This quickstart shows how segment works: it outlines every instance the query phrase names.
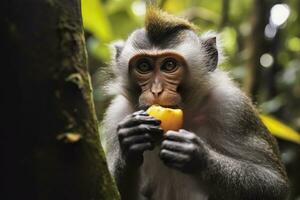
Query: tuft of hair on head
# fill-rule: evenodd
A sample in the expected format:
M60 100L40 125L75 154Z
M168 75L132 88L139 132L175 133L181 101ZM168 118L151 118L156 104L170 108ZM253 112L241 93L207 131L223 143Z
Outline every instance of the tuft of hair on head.
M175 33L178 33L183 30L194 30L194 31L198 29L197 26L185 19L169 14L168 13L163 11L155 6L151 4L147 6L145 22L145 26L148 37L152 42L157 43L161 42L162 40Z

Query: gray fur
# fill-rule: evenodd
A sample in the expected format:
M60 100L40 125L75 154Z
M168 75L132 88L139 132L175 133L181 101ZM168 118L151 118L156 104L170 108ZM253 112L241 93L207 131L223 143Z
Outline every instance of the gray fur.
M199 115L205 114L209 123L200 125L189 119L190 123L185 123L184 129L192 131L196 133L207 142L207 146L211 154L211 166L202 172L202 178L195 178L172 169L167 168L159 159L157 150L144 153L144 163L141 169L143 176L141 180L141 191L146 193L150 190L152 194L152 199L168 200L199 199L207 199L209 194L208 186L218 194L219 189L232 197L224 196L224 199L247 199L242 195L247 195L255 199L259 199L259 195L269 197L273 199L282 199L286 191L286 179L284 170L278 158L278 151L273 139L258 119L247 97L242 94L239 89L235 87L226 74L220 71L215 71L211 78L214 78L214 85L210 92L211 96L205 105L195 103L191 109L185 112L186 115L193 115L198 109ZM108 157L108 162L112 173L116 175L122 167L122 163L119 157L119 147L115 137L116 123L109 123L112 121L117 122L121 120L124 116L133 112L135 108L125 99L119 96L112 104L107 112L106 121L106 136L108 137L105 141L107 147ZM224 177L220 181L218 177Z
M130 58L141 52L155 54L165 51L176 52L185 58L189 68L189 73L181 92L184 97L182 107L185 117L183 129L196 133L200 137L207 154L207 165L196 174L188 174L166 167L158 156L159 147L152 151L145 152L143 165L137 172L137 186L128 186L128 192L134 187L140 192L138 199L166 200L223 199L284 199L287 193L287 178L278 154L277 144L262 123L250 101L231 80L226 73L216 68L222 54L218 51L217 61L210 61L215 53L208 53L218 48L218 42L205 42L216 35L204 34L201 38L191 30L185 30L175 39L157 44L152 44L148 38L143 28L133 32L124 45L121 52L117 53L117 59L112 62L117 78L113 85L118 85L117 96L108 108L104 122L104 135L102 142L106 149L109 168L118 183L125 175L124 166L116 133L117 125L125 116L137 110L137 100L139 95L130 85L130 80L128 74L128 63Z

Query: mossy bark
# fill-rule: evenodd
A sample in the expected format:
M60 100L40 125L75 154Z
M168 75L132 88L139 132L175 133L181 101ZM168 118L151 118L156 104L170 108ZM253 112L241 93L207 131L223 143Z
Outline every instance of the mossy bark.
M1 151L2 155L1 162L1 188L0 199L18 199L43 200L52 199L109 200L120 199L114 183L108 171L97 128L97 122L92 99L90 78L88 72L80 6L80 0L11 0L2 3L1 29L5 35L2 42L5 52L8 65L2 65L2 73L3 77L1 85L3 96L1 106L2 115L5 119L1 126Z

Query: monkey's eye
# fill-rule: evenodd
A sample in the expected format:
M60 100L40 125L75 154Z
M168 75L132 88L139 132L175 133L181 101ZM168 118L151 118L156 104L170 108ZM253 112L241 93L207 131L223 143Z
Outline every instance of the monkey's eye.
M171 73L177 70L178 69L178 65L176 60L172 59L167 59L163 64L161 68L162 70L166 72Z
M136 70L140 73L144 74L149 73L152 69L152 67L148 60L145 60L143 59L139 61L136 66Z

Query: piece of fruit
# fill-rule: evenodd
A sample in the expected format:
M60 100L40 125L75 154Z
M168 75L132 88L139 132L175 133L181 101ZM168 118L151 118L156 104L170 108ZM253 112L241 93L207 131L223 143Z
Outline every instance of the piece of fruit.
M166 133L168 130L172 130L177 131L181 128L182 128L183 120L183 113L181 109L177 109L165 108L158 105L152 105L152 106L148 108L146 112L151 116L157 119L161 120L161 127Z

